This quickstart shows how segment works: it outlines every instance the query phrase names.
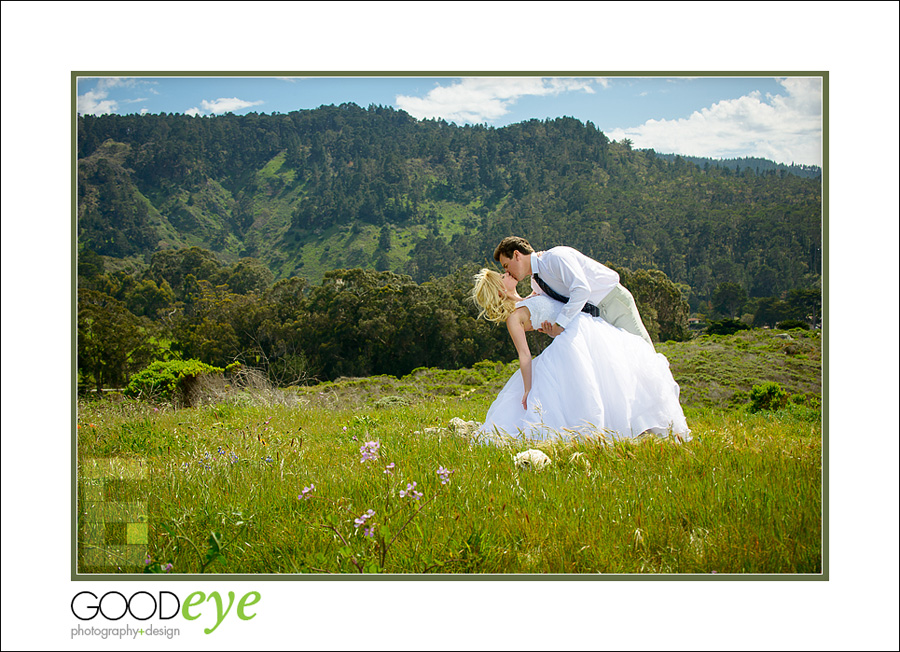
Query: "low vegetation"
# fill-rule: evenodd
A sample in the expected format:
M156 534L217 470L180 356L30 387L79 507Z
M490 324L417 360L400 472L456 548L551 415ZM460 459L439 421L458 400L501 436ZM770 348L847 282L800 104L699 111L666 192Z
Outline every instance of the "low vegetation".
M478 573L602 573L813 574L822 572L822 472L819 341L816 333L751 331L661 346L679 382L693 440L683 443L653 439L611 444L596 436L558 443L512 442L487 444L474 437L465 424L481 420L494 396L515 367L487 361L457 372L421 368L401 378L381 376L282 390L240 384L193 408L120 396L80 400L77 428L79 469L79 563L81 572L261 573L318 574L342 573L449 574ZM132 460L149 470L139 481L109 483L107 501L144 501L148 534L144 564L127 563L110 544L103 565L97 565L84 469L98 459ZM552 462L542 469L517 467L513 456L527 449L541 449ZM128 531L105 526L107 545Z

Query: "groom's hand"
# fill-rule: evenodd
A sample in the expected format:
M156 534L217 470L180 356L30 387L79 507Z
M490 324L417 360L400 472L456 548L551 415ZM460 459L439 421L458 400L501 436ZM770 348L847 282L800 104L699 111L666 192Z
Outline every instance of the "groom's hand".
M554 338L559 335L564 331L564 328L555 323L552 323L548 321L544 321L538 331L547 334Z

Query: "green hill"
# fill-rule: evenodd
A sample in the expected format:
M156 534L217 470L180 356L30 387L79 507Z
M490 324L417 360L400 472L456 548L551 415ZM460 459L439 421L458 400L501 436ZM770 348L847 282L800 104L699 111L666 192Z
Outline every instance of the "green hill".
M78 246L109 258L108 269L123 261L145 268L155 252L195 246L212 251L224 265L250 256L263 262L278 279L301 275L316 285L329 269L368 268L407 274L418 282L444 275L465 264L490 260L494 244L507 234L524 234L538 249L567 243L598 259L633 269L658 269L684 288L693 305L711 298L716 287L728 281L741 285L751 297L773 296L817 283L821 268L821 181L792 174L699 166L680 158L670 162L649 151L632 151L629 144L612 142L591 124L569 118L521 123L498 129L416 120L400 110L347 104L285 114L203 117L180 115L83 116L78 118Z

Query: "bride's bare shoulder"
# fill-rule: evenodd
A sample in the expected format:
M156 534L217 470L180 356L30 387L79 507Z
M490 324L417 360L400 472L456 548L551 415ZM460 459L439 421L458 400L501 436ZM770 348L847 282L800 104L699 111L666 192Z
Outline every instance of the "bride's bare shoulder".
M520 303L507 319L507 327L519 325L523 327L525 331L533 330L531 323L531 314L527 304Z

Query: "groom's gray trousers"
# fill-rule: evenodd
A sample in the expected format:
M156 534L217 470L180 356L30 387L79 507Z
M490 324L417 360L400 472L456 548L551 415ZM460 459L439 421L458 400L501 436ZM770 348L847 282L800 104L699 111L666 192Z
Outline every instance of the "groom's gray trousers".
M637 335L653 346L652 340L643 324L632 294L621 284L617 284L603 300L599 302L598 307L601 318L615 326L630 333Z

